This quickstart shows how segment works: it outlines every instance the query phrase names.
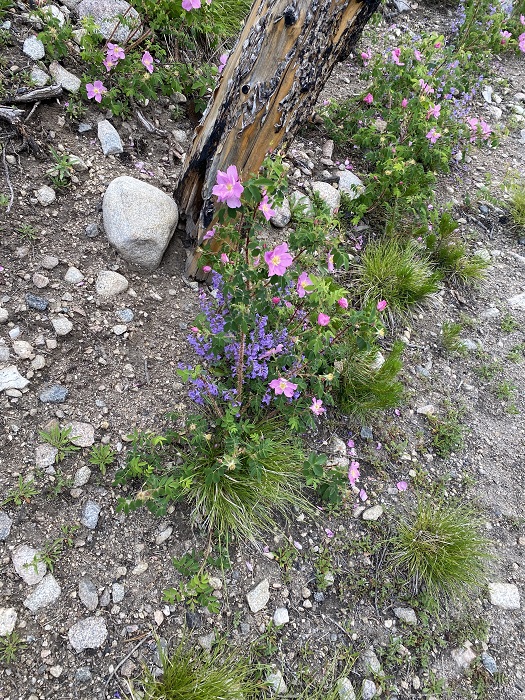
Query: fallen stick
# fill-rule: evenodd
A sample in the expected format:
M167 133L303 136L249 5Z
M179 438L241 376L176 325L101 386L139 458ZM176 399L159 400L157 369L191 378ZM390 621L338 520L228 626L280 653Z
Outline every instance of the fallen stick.
M62 95L63 89L61 85L53 85L48 87L40 88L24 93L17 95L4 97L4 100L11 104L27 103L41 101Z

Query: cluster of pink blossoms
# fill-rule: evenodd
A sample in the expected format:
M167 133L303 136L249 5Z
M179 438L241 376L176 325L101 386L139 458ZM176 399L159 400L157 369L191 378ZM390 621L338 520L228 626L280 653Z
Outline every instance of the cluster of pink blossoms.
M194 9L199 9L201 6L201 0L183 0L182 4L182 8L187 11L190 11ZM206 4L209 5L211 4L212 0L206 0Z
M123 48L115 44L108 43L106 49L106 57L103 63L108 73L115 65L117 65L118 61L125 58L125 53Z
M108 43L106 49L106 57L102 64L106 67L107 72L110 72L113 67L117 65L118 61L125 58L125 53L123 48L115 44ZM91 83L86 84L86 90L88 99L94 99L97 103L101 103L103 95L107 93L107 89L99 79ZM149 73L153 73L154 67L154 60L149 51L144 51L141 62Z
M466 120L471 129L471 134L470 141L473 142L475 141L477 136L480 136L484 140L488 139L492 132L490 127L484 120L473 117Z

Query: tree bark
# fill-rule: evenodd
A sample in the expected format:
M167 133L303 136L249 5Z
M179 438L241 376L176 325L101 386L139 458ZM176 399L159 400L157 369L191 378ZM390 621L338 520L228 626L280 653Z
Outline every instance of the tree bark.
M175 194L185 231L185 244L197 245L214 218L214 204L211 193L219 169L224 171L230 165L236 165L242 177L258 172L268 151L287 147L300 126L311 116L315 103L335 64L347 56L355 44L368 20L380 4L380 0L255 0L251 12L235 48L229 58L206 113L198 127ZM198 256L192 251L187 260L187 273L192 276L196 273Z

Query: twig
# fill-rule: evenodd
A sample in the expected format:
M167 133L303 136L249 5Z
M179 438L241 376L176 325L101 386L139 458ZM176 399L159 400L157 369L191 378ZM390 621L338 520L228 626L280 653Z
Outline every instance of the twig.
M9 168L8 164L6 160L6 150L7 142L4 146L2 153L3 164L5 173L5 177L10 191L10 201L6 211L7 215L9 213L13 204L14 200L14 191L11 182L9 172Z
M63 90L62 86L57 84L48 87L40 88L21 94L9 97L9 96L4 98L8 103L12 104L25 103L39 101L62 95Z
M33 114L39 106L40 105L40 101L36 101L31 110L27 116L24 120L24 123L27 123Z
M351 634L332 618L330 616L326 615L324 616L343 632L347 637L353 641L352 638Z
M106 682L105 687L105 692L108 687L110 682L113 677L122 666L144 643L148 638L151 638L151 632L148 632L133 648L117 665L114 669L110 674Z

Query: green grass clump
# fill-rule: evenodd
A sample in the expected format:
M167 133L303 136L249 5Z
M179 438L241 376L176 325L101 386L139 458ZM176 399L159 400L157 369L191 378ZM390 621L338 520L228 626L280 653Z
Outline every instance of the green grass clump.
M437 416L429 415L428 419L432 426L433 436L432 444L439 457L446 458L455 451L463 448L465 429L462 420L465 409L448 405L447 410L444 416Z
M420 498L415 506L404 514L398 523L392 541L391 564L398 574L411 584L412 590L418 592L423 585L427 592L436 597L451 596L465 597L471 589L483 584L484 578L484 565L489 556L489 543L480 533L480 524L474 512L468 506L437 502L427 496Z
M414 243L399 240L395 238L387 238L367 245L356 267L356 279L357 293L364 303L376 303L383 299L387 301L390 313L399 316L404 316L412 306L421 304L439 289L440 275Z
M444 322L442 325L442 343L445 349L450 352L454 352L463 355L467 353L467 348L465 344L461 339L460 335L463 329L462 323L448 322Z
M381 366L377 365L378 351L374 349L360 352L354 344L348 343L338 389L338 402L343 412L363 419L372 412L395 407L401 403L404 392L403 384L396 379L403 365L401 357L405 346L401 341L394 343L391 351Z
M510 188L511 199L510 200L510 214L515 225L522 228L525 228L525 184L519 181L515 181Z
M182 641L170 657L161 653L163 675L159 680L148 671L142 681L144 692L144 700L248 700L255 697L257 689L262 690L262 683L254 680L254 671L250 666L249 661L238 654L227 655L219 649L208 655L200 651L189 651Z

